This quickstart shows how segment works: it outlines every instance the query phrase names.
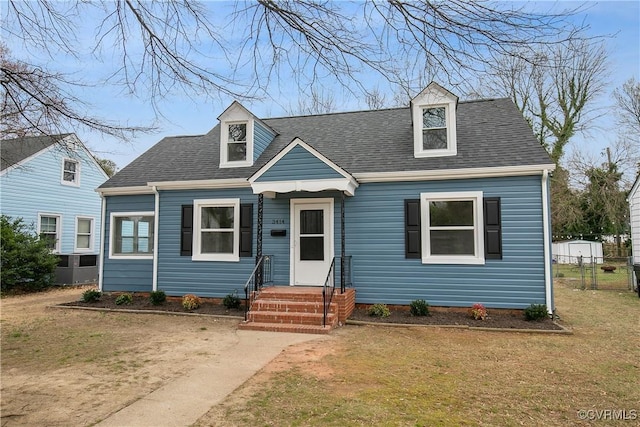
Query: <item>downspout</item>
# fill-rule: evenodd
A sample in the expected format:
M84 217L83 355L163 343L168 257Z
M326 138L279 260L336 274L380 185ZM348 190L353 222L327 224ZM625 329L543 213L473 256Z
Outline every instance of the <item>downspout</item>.
M101 199L101 218L100 241L99 266L98 283L98 288L101 293L103 289L104 263L104 254L106 242L105 242L106 216L106 207L105 198L103 194L99 192Z
M550 243L550 230L548 181L549 175L549 170L543 170L542 179L542 193L543 227L544 262L545 290L545 298L547 307L549 314L553 315L554 309L553 305L552 292L551 264Z
M159 194L156 185L152 187L155 199L154 214L154 227L153 260L152 283L152 290L157 292L157 282L158 260L158 254L159 250L158 246L159 230Z

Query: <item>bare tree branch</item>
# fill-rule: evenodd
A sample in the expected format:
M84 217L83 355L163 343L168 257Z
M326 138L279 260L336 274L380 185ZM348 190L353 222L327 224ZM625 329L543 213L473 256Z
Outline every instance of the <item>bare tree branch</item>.
M7 139L29 135L51 135L67 133L74 129L82 128L89 129L124 140L138 132L147 132L154 129L147 127L124 126L86 113L91 107L65 88L71 85L78 85L78 82L70 82L63 74L52 74L41 68L34 68L25 63L11 59L5 46L0 43L0 83L2 87L2 116L0 120L0 139Z

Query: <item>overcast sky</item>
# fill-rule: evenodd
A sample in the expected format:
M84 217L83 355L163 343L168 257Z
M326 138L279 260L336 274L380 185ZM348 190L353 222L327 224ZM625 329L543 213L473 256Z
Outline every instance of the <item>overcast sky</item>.
M159 103L164 117L155 123L159 128L158 133L140 136L127 143L89 133L79 133L79 137L100 157L112 159L121 169L165 136L204 134L217 124L217 118L231 102L231 98L214 101L183 96L174 96ZM575 2L559 2L560 8L570 8L586 4L584 12L574 18L578 22L584 22L592 35L610 35L606 42L610 63L610 75L608 85L612 91L631 77L640 79L640 0L629 1ZM115 92L87 89L84 95L96 109L95 115L136 124L148 124L154 120L154 110L146 103ZM579 147L596 155L615 140L615 134L612 130L611 113L613 102L610 92L599 101L603 112L595 127L589 135L580 135L574 138L571 148ZM291 115L298 105L297 94L293 91L280 96L278 102L260 101L242 103L259 117L274 117ZM336 87L333 94L337 111L349 111L368 108L363 99L358 99ZM67 68L75 70L76 75L97 73L100 65L86 59L76 62L68 58ZM541 2L534 4L529 3L528 7L549 10L551 2ZM7 41L15 56L20 60L20 47L12 45L11 40ZM332 89L328 81L326 91L331 93ZM212 2L209 7L217 7L218 3Z

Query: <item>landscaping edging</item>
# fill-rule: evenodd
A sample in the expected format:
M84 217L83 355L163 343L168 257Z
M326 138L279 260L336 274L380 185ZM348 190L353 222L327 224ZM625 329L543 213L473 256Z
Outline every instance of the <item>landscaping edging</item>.
M573 331L555 322L552 322L561 329L559 330L532 329L514 328L501 328L479 327L464 325L439 325L396 323L372 322L353 320L348 319L345 323L349 324L363 326L377 326L400 327L417 327L438 328L461 329L495 332L507 332L530 333L573 335Z
M396 323L372 322L346 319L345 324L360 326L410 327L444 328L447 329L462 329L493 332L510 332L525 333L548 334L573 335L573 331L555 322L552 322L561 329L557 330L532 329L512 328L502 328L480 327L464 325L432 325L418 324ZM123 309L117 309L97 307L89 307L66 305L53 305L48 308L70 309L118 313L116 312L139 314L137 313L148 314L173 315L182 316L208 317L215 318L244 320L243 316L228 315L208 314L159 310L145 310Z
M116 309L100 307L91 307L67 305L52 305L47 308L73 309L82 310L108 312L119 312L139 314L153 314L172 315L185 316L208 317L218 318L237 319L243 320L244 316L227 315L213 314L197 313L161 310L146 310L124 309Z

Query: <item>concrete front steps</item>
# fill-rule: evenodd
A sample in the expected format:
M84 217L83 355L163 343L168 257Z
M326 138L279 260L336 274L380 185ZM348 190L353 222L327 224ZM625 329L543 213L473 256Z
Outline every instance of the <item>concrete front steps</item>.
M256 300L252 304L248 316L248 320L240 324L240 329L257 330L280 332L327 334L332 328L346 320L344 307L345 295L352 295L355 303L355 291L351 289L341 295L339 290L335 291L327 316L326 326L323 325L323 304L322 287L271 286L263 288Z

